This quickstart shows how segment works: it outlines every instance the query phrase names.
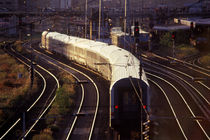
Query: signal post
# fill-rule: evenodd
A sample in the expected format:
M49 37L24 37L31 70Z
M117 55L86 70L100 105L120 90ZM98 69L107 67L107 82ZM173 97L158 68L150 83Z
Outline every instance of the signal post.
M173 53L172 51L173 55L172 53L174 60L175 58L175 44L176 32L172 32L172 43Z

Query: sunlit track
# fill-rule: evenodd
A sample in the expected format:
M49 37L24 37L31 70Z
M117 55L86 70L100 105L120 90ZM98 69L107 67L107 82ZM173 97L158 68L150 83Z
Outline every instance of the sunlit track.
M41 76L44 82L44 86L43 89L41 93L37 99L35 101L27 110L28 113L31 109L38 101L41 97L45 91L46 87L46 81L42 74L41 74L36 70L34 71L40 75L40 78ZM16 58L13 54L13 58L14 57L19 61L24 64L28 67L30 68L30 65L29 65L22 60L17 57ZM12 47L12 51L15 53L18 53L13 49ZM29 62L30 60L25 57ZM22 55L20 53L17 54ZM47 72L50 74L52 73ZM42 68L41 66L40 68ZM53 74L52 76L54 76Z
M41 112L36 120L29 129L22 137L26 137L30 132L36 124L41 118L48 109L54 100L55 98L54 96L53 100L51 100L50 104L42 111ZM40 99L43 95L43 94L46 90L46 81L44 77L36 70L34 71L37 72L44 80L44 87L38 98L36 99L34 103L32 103L32 104L27 110L28 113L35 105ZM54 78L57 84L58 89L60 87L58 79L50 72L48 71L44 68L39 65L36 66L38 67L46 72ZM23 56L19 53L18 53L13 49L12 48L13 53L15 53L27 60L29 63L30 61L30 60ZM31 67L27 64L22 60L18 58L12 54L10 55L12 55L21 62L28 66L29 67ZM54 92L55 88L54 89L51 94ZM21 119L22 118L17 119L20 121ZM13 127L16 125L11 126ZM16 123L17 125L17 122ZM7 132L8 134L8 131Z
M200 98L196 96L197 94L193 94L193 90L192 92L191 90L187 93L189 93L197 105L203 113L205 116L205 117L209 119L209 115L207 114L209 114L209 110L208 108L209 102L206 100L208 104L207 106L204 104ZM181 77L169 72L163 71L166 73L174 77L175 78L179 78L177 79L181 80L181 84L182 82L182 81L190 87L190 88L194 89L195 92L196 90L196 93L200 93L198 94L202 95L198 90L187 81L182 78ZM204 97L203 97L204 99L206 98Z
M168 56L169 59L172 59L183 64L185 65L183 66L187 66L193 70L194 70L205 75L209 76L209 74L206 74L210 72L210 70L196 65L189 63L188 62L177 59L175 59L171 57ZM195 69L196 68L198 69Z
M191 79L193 79L193 76L191 76L185 73L174 69L169 67L156 62L152 61L148 59L143 59L145 60L144 63L145 64L149 65L158 69L161 69L161 70L166 72L166 73L170 72L164 69L162 69L159 67L160 66L167 69L180 74L187 77ZM188 84L195 90L196 90L199 95L209 104L207 105L210 105L210 101L200 92L194 87L187 82L183 78L179 77L181 76L175 75L184 81ZM204 87L208 90L209 90L209 87L204 84L201 84L203 82L197 82L200 84ZM157 65L157 66L151 65L149 64L151 63ZM148 62L146 62L147 60ZM150 63L148 63L149 61Z
M76 69L65 64L50 57L36 50L33 50L37 53L44 56L45 57L47 57L46 61L47 61L53 65L57 66L58 67L64 71L68 72L69 74L69 71L64 68L63 67L63 66L83 75L88 79L89 79L94 86L97 94L97 99L95 111L94 116L91 127L90 132L88 138L90 140L92 136L95 124L96 118L98 113L99 101L99 93L96 83L86 74ZM78 117L76 115L72 124L68 134L66 138L66 140L70 138L76 123ZM83 92L81 102L78 110L77 112L78 114L81 110L84 98L84 89L82 86L82 90ZM52 61L53 62L49 62L50 58ZM57 64L53 63L55 62L59 64ZM79 80L77 77L76 79L79 81ZM44 57L43 59L45 59ZM74 77L76 77L75 75ZM59 66L60 65L62 66Z
M181 65L192 70L203 75L208 77L209 80L210 78L210 70L199 66L195 65L192 64L178 59L174 59L174 58L168 56L167 58L163 57L153 54L156 57L160 59L165 61L169 61L174 60L175 62L179 62L179 64L183 64ZM192 79L196 78L195 77L188 74L186 74L182 72L171 68L163 65L157 62L149 60L146 55L143 55L144 59L144 60L149 61L152 63L159 65L166 68L177 72L181 74L183 74L188 77ZM209 86L208 86L202 81L198 81L199 85L200 84L209 90L210 93L210 89Z
M41 77L44 82L44 86L41 93L34 103L27 109L27 112L30 111L30 110L37 102L41 97L43 94L46 88L46 81L42 74L40 73L36 70L34 71ZM18 122L19 123L21 120L21 118L18 118L16 122L0 137L0 140L4 138L10 131L10 130L16 126ZM14 57L19 61L28 67L31 67L29 65L20 59L16 57L8 51L6 52L8 53Z
M46 112L52 104L56 97L56 94L44 110L42 110L35 122L34 122L28 130L24 135L23 137L26 138L31 131L42 117ZM54 74L52 74L52 73L41 66L39 65L36 66L38 67L46 72L54 78L57 84L57 88L60 88L60 85L58 80ZM13 52L18 54L19 55L20 55L28 61L30 62L30 59L29 59L17 52L12 48L12 50ZM27 112L30 111L30 110L38 101L41 97L40 95L35 102L36 103L31 104L33 105L28 109L27 108ZM49 97L51 96L54 91L55 93L56 86L51 93ZM45 89L46 87L46 80L45 82ZM42 96L44 92L42 92L41 94Z
M161 91L164 95L170 107L176 121L185 139L187 139L187 138L180 123L177 116L175 111L170 101L170 100L167 95L163 88L156 82L151 79L148 78L148 80L155 84Z
M162 75L161 77L147 72L147 74L159 79L165 82L173 88L178 94L179 95L186 106L187 108L190 112L193 118L196 118L196 116L194 112L192 110L190 106L185 99L181 92L171 83L163 78L162 79ZM198 125L208 140L209 138L209 137L207 133L204 129L201 124L198 120L195 120ZM152 71L154 73L158 73L165 76L169 78L172 78L168 76L168 75L154 71L150 70L148 71Z
M73 123L72 123L67 135L66 140L68 140L70 137L72 133L76 122L78 117L76 115L73 121ZM84 87L85 86L81 85L82 91L82 96L79 107L77 111L77 114L81 112L80 111L82 107L84 100ZM72 75L76 78L74 79L77 79L78 82L79 80L76 76ZM69 73L68 70L67 72Z
M192 64L197 67L198 67L202 68L207 71L210 72L210 67L209 66L203 67L202 67L202 63L200 62L200 58L196 58L198 59L194 59Z

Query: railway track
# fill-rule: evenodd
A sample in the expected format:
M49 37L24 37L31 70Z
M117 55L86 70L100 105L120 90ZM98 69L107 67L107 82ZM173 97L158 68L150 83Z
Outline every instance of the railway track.
M57 86L58 87L59 87L59 83L57 79L52 73L48 71L44 68L39 65L38 64L35 68L35 72L39 74L43 81L43 88L40 93L40 94L25 110L21 110L21 112L24 112L25 119L24 119L21 117L14 118L14 123L8 123L11 124L8 128L4 128L6 129L6 132L5 130L0 138L1 139L20 139L26 137L28 134L43 115L49 107L53 99L53 94ZM7 48L7 52L14 57L19 61L24 64L28 67L30 67L30 60L20 54L16 53L14 50L14 49ZM22 126L23 122L25 125L23 129ZM20 130L24 129L23 130L23 131ZM13 135L16 134L16 136ZM48 83L50 82L51 84ZM19 133L16 132L18 131Z
M82 69L75 65L78 68L76 69L71 67L68 65L50 57L45 54L38 51L34 49L34 54L39 57L42 61L45 61L50 64L53 65L62 71L64 71L74 76L75 80L76 78L78 82L83 84L80 84L81 88L81 94L80 98L82 98L78 102L76 106L78 107L73 115L70 115L70 118L67 126L62 130L63 134L59 134L59 138L64 139L98 139L100 136L100 139L106 138L103 136L105 131L100 129L106 129L104 126L100 128L102 123L104 123L105 122L98 123L96 125L96 121L98 122L102 119L106 119L106 118L103 117L107 116L107 129L108 128L108 105L107 104L107 109L105 108L104 107L105 102L108 103L107 98L108 100L108 89L104 89L99 83L104 80L98 76L89 73L93 73L91 72L85 72L89 74L86 74L78 70L77 69L78 69ZM107 90L106 94L104 99L102 99L102 103L99 102L99 98L103 95L99 95L99 90L96 85L99 85L102 90ZM107 115L104 114L104 110L107 110ZM91 77L94 77L94 80L89 76L87 75L91 75ZM84 84L80 81L86 81ZM100 91L100 93L104 93L104 91ZM97 84L94 81L98 81ZM95 134L94 131L98 131ZM99 109L99 104L101 105ZM99 114L98 110L100 110ZM100 133L103 132L103 134Z
M83 67L82 70L80 66L74 64L70 64L68 65L62 62L55 59L51 56L51 57L37 50L34 51L38 54L44 59L48 61L54 62L55 65L61 69L69 73L73 74L77 81L86 81L85 84L82 84L82 94L80 102L78 104L78 108L75 112L69 125L66 129L65 131L67 135L63 134L63 138L62 139L96 139L100 137L102 137L93 132L95 131L99 131L100 127L96 123L97 118L103 118L100 113L105 109L106 111L106 108L102 107L104 103L100 103L100 96L99 92L104 94L104 91L100 91L98 88L98 84L102 90L100 81L102 80L101 78L97 84L93 81L98 81L98 77L100 79L100 75L96 76L97 75L92 75L90 74L94 71L88 72L87 73L87 69ZM108 98L108 94L103 97ZM65 63L69 63L67 59ZM76 69L72 67L72 65L77 68ZM107 114L108 112L108 104L107 106ZM81 71L86 71L86 73L85 73ZM102 102L104 102L104 99L102 99ZM106 88L107 92L108 93L108 88L107 90ZM107 116L108 117L108 113Z
M78 80L78 82L82 80L83 81L87 81L87 84L83 85L82 86L82 93L81 102L79 103L79 107L75 114L75 116L73 120L73 122L70 126L70 130L69 128L66 138L67 139L71 138L72 139L91 139L95 123L96 117L98 112L99 100L99 92L97 87L93 80L87 75L86 74L60 62L47 56L42 54L39 51L39 56L43 58L42 59L46 60L51 63L52 63L57 67L71 74L74 73L74 77ZM38 53L37 51L34 53Z
M153 137L157 137L154 139L161 139L164 137L168 137L168 139L174 139L172 138L179 139L209 139L210 131L209 118L210 114L209 105L209 88L210 84L208 82L200 81L195 81L195 76L209 76L207 72L184 62L180 62L176 60L176 63L171 64L167 58L159 58L151 60L147 58L143 58L144 62L144 67L148 77L151 85L153 97L152 101L153 105L151 106L152 110L152 119L157 122L158 126L153 126ZM172 128L173 133L168 132Z

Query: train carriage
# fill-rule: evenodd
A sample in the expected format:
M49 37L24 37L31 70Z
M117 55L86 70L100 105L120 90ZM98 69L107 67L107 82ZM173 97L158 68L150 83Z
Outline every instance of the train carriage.
M109 92L110 96L110 127L117 128L125 125L123 124L139 124L135 122L139 119L141 106L140 101L138 97L141 95L143 99L143 104L149 107L149 86L144 70L143 71L141 80L139 75L140 67L140 63L138 59L129 52L125 50L114 45L108 45L108 44L91 40L83 39L76 37L64 35L56 32L46 33L48 32L43 32L42 37L42 48L64 55L69 59L74 61L96 71L102 75L106 80L110 81L110 88ZM149 108L146 109L149 110Z

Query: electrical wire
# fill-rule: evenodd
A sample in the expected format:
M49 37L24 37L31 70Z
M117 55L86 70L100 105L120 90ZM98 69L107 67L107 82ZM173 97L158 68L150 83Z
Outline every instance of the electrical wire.
M149 113L148 112L144 107L144 105L142 99L139 95L137 90L130 76L129 78L131 83L137 96L138 97L142 107L145 113L147 114L147 118L149 118Z

